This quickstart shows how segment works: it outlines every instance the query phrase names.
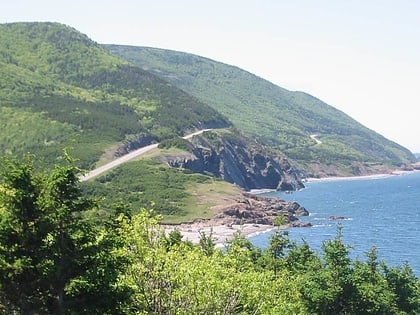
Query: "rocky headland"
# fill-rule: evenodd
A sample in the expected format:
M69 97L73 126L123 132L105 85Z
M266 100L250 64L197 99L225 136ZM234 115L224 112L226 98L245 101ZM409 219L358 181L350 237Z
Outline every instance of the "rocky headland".
M275 198L270 198L262 197L248 193L244 193L242 197L236 203L222 209L212 220L215 223L228 225L251 224L274 225L277 217L281 216L286 221L283 223L295 226L302 226L302 223L297 223L299 216L308 216L309 212L302 206L296 202L290 202Z
M162 147L179 146L180 152L173 154L163 154L159 156L160 160L172 167L185 169L195 173L200 173L223 179L240 187L245 191L266 189L273 190L292 191L304 188L302 178L307 177L305 173L289 162L286 157L272 152L250 139L234 131L226 129L222 130L211 130L195 136L188 141L180 139L169 139ZM188 239L194 242L198 242L202 231L212 232L216 242L220 244L233 236L236 231L240 230L245 235L274 228L277 223L276 219L280 217L284 225L293 226L310 226L310 223L299 221L298 217L309 215L308 211L296 202L288 202L275 198L262 197L248 192L244 192L228 204L216 206L217 210L213 209L215 214L212 219L197 219L192 222L163 226L167 232L177 228ZM131 139L118 149L117 154L123 154L152 141L150 137L143 135L133 139Z
M204 232L207 236L211 234L216 243L220 245L230 239L239 231L245 236L270 230L275 228L276 219L280 216L285 219L283 227L291 226L298 227L310 227L311 223L299 221L299 217L310 215L306 209L296 202L289 202L276 198L270 198L262 197L248 193L244 193L238 200L230 205L218 209L218 213L211 219L197 219L191 222L173 225L165 225L164 228L167 233L176 229L180 231L186 240L197 243Z
M272 189L284 191L292 191L300 189L304 187L302 180L306 175L299 169L290 163L286 157L271 153L266 149L254 142L244 136L228 132L223 132L209 131L193 138L190 144L188 153L162 157L162 161L173 167L187 169L193 172L205 174L223 179L228 182L235 184L247 191L254 189Z

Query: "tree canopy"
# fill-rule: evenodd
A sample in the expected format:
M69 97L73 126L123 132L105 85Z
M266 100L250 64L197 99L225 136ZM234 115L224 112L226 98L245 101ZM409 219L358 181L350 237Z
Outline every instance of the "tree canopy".
M2 160L0 176L0 313L5 314L400 314L420 314L420 282L409 266L391 267L379 261L375 247L367 255L365 261L351 259L349 255L350 248L342 242L341 228L334 239L325 242L321 254L316 253L305 243L299 245L289 239L287 234L279 228L272 236L268 249L257 248L239 232L222 248L216 247L211 235L202 234L199 245L182 240L182 235L176 231L167 235L159 224L161 218L145 208L136 213L124 202L115 203L109 216L99 223L84 213L101 209L100 203L83 195L78 182L78 170L69 158L63 159L63 163L46 172L36 172L30 157L22 161L8 158Z

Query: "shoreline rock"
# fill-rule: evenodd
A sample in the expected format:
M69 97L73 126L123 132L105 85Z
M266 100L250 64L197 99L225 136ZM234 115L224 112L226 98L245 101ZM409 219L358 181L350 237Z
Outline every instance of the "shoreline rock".
M336 221L345 220L349 220L349 218L344 216L337 216L331 215L333 216L329 216L328 219L329 220Z
M297 221L299 216L308 216L309 212L302 206L296 202L289 202L276 198L272 198L262 197L244 192L242 196L237 202L237 203L224 208L213 220L219 221L223 224L253 224L274 225L275 219L282 214L287 224Z
M290 202L275 198L269 198L257 196L249 193L243 193L241 197L233 204L220 209L219 213L213 219L197 219L191 222L163 226L167 234L174 229L179 230L185 239L197 244L200 238L200 233L204 232L207 236L211 233L215 240L216 244L221 245L228 240L232 238L237 231L241 231L242 235L249 236L258 233L269 231L277 227L274 224L278 215L283 215L285 222L283 227L311 227L312 223L299 221L299 216L308 216L309 212L302 206L296 202Z

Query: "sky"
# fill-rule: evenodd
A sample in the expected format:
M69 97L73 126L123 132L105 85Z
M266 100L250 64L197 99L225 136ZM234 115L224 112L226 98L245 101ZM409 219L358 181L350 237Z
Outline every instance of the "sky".
M27 21L46 21L59 22L73 27L99 43L145 46L169 49L192 53L242 68L287 89L307 92L349 115L369 128L406 147L415 153L420 151L420 1L412 0L216 0L209 1L193 0L100 0L73 0L69 1L51 0L13 0L2 3L0 13L0 23Z

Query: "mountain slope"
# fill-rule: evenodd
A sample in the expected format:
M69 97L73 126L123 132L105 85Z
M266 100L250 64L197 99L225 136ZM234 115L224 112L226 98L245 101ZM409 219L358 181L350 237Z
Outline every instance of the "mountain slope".
M230 124L226 119L212 108L158 77L133 65L113 55L108 51L74 29L57 23L14 23L0 25L0 123L7 131L0 134L0 152L20 155L26 152L31 152L51 163L63 148L72 148L71 153L81 161L82 166L89 167L98 160L103 152L128 138L133 139L146 137L156 141L182 135L186 132L206 127L224 127Z
M318 175L341 175L362 174L381 170L385 167L392 167L413 161L414 157L408 150L365 127L344 113L305 93L288 91L241 69L191 54L153 48L110 45L104 46L115 54L161 77L203 101L227 117L240 129L263 144L276 148Z

